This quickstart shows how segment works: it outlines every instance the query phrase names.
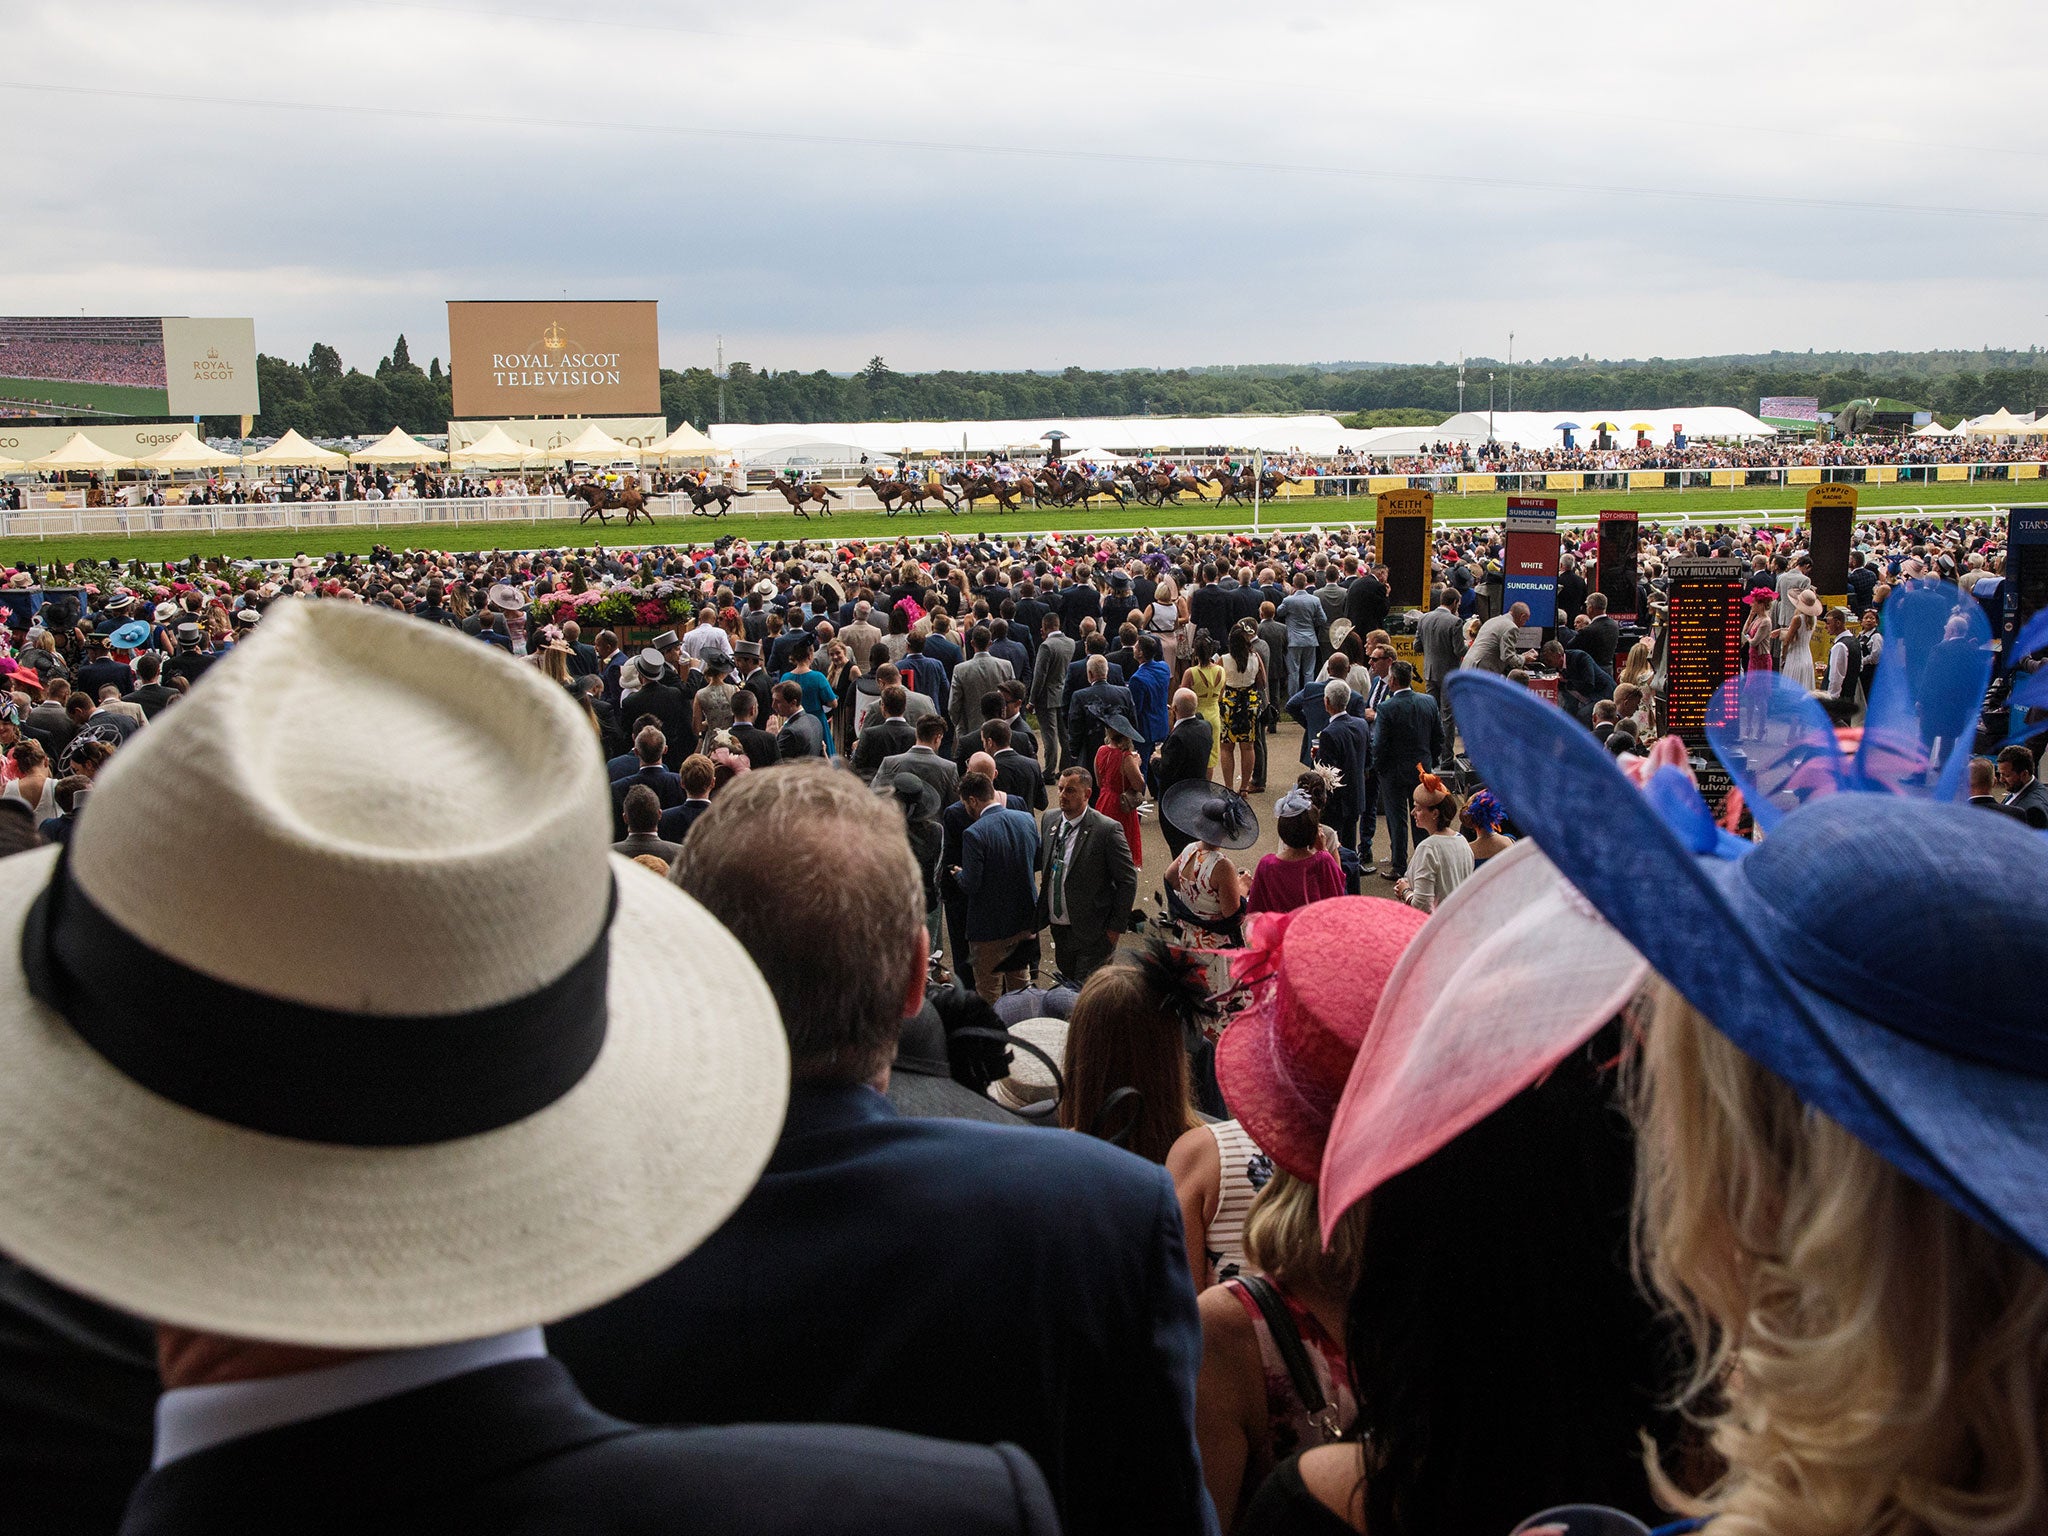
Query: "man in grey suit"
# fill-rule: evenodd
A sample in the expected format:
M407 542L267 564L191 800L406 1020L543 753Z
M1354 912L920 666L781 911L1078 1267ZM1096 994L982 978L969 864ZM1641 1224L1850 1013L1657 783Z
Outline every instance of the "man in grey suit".
M785 680L775 685L773 694L774 712L766 729L776 737L781 761L805 759L827 757L823 728L817 718L804 709L802 691L798 684Z
M984 697L999 690L1002 683L1015 675L1008 661L988 655L992 635L986 626L977 625L968 633L972 655L956 667L952 675L949 699L956 751L962 759L978 749L978 736L984 715L980 705Z
M1045 764L1048 769L1065 759L1063 755L1066 740L1063 718L1065 676L1075 653L1075 640L1063 632L1058 613L1047 613L1041 621L1041 634L1028 691L1027 704L1039 723L1038 735L1044 747Z
M1095 781L1088 770L1074 766L1061 773L1058 783L1058 803L1042 817L1039 859L1038 921L1052 932L1057 972L1077 986L1111 959L1130 920L1137 889L1136 871L1123 826L1090 806Z
M959 770L953 762L937 749L945 736L946 724L942 716L933 714L920 719L916 728L916 744L908 751L885 758L870 785L878 792L893 792L894 778L900 772L908 772L924 780L938 793L942 807L949 805L958 797Z
M1531 664L1536 653L1523 651L1517 640L1518 631L1527 626L1530 614L1527 605L1517 602L1507 613L1485 620L1462 662L1462 667L1483 669L1502 675L1517 667Z
M1420 616L1416 623L1416 644L1422 659L1426 687L1430 697L1437 702L1448 732L1450 728L1450 713L1443 696L1443 685L1450 672L1458 668L1466 652L1463 623L1459 616L1460 597L1456 589L1447 584L1442 589L1437 606Z

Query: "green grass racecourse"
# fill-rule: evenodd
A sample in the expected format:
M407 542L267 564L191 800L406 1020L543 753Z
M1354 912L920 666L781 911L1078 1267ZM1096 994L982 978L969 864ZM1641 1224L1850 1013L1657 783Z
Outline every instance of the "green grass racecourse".
M161 417L168 414L167 390L159 388L81 383L0 376L0 400L45 403L75 407L85 411L116 416ZM20 424L34 424L31 417Z
M204 532L0 538L0 559L176 559L195 553L261 559L333 552L367 553L375 543L451 550L549 548L679 542L706 543L723 533L754 541L809 537L866 538L1017 531L1250 530L1251 508L1202 506L1187 498L1176 508L1142 508L1099 502L1086 509L1027 509L1003 515L987 505L955 518L936 508L923 516L844 513L806 521L786 513L735 513L720 520L684 515L662 516L651 532L643 522L627 532L616 517L608 530L570 520ZM1650 522L1711 522L1722 518L1792 522L1802 518L1803 490L1783 489L1600 492L1559 495L1560 518L1566 523L1592 521L1602 508L1635 507ZM1944 506L1978 507L2048 502L2048 481L1862 488L1863 511L1923 507L1936 516ZM1261 509L1261 526L1332 527L1372 520L1373 500L1296 497L1266 503ZM1440 495L1435 509L1439 525L1496 525L1504 515L1503 494ZM767 499L758 495L742 505L760 506Z

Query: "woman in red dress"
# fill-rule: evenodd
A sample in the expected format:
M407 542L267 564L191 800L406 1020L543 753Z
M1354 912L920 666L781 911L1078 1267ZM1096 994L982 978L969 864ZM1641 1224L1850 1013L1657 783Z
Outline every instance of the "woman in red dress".
M1105 722L1105 741L1095 754L1093 768L1097 789L1094 808L1119 823L1124 830L1135 866L1142 868L1142 839L1138 811L1146 793L1143 772L1134 744L1138 734L1135 725L1123 715L1115 715Z

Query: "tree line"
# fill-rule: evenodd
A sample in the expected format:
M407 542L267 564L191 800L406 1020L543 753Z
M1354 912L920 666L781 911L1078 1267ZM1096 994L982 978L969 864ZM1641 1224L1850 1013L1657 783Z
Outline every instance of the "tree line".
M991 419L1090 416L1333 413L1358 426L1433 423L1459 408L1456 364L1336 364L1038 372L898 372L877 356L857 373L773 371L733 361L722 384L710 369L661 370L661 406L671 424L685 419L702 429L715 422ZM1867 354L1768 354L1673 360L1544 359L1514 365L1514 407L1559 412L1729 406L1754 411L1765 396L1813 396L1826 407L1855 398L1894 397L1947 416L1979 414L2002 406L2023 414L2048 404L2048 388L2032 351L1943 352ZM453 413L451 377L436 357L422 370L402 334L370 373L345 366L336 348L316 343L304 363L259 356L260 436L291 430L319 438L382 433L395 424L413 433L442 432ZM1507 409L1507 365L1487 358L1466 361L1464 407L1485 410L1491 372L1495 406ZM234 422L219 421L209 430L232 435Z

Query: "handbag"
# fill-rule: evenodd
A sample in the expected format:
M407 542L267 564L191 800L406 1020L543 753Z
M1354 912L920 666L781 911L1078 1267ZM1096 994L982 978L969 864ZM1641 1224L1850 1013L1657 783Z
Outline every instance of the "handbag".
M1317 1443L1327 1444L1340 1439L1343 1429L1337 1406L1325 1396L1297 1327L1277 1289L1265 1277L1242 1273L1235 1278L1259 1308L1298 1398L1306 1410L1310 1424L1323 1438Z

